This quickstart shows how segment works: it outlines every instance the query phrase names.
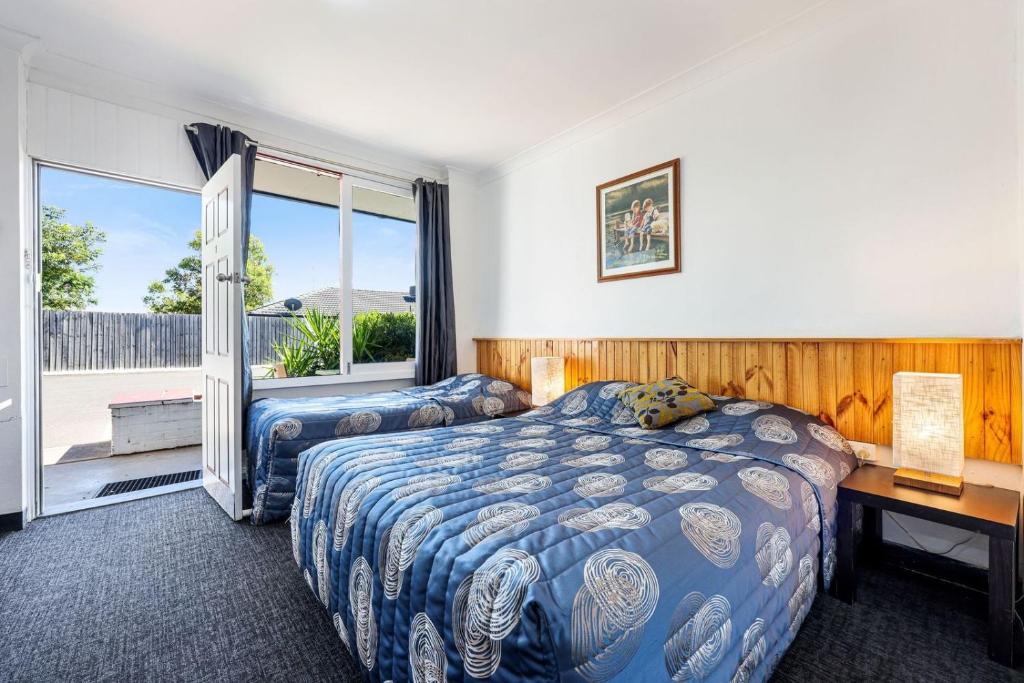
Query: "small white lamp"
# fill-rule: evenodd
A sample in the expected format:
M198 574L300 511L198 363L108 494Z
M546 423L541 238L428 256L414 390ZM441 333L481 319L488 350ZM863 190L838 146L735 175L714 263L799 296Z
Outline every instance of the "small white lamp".
M547 356L545 357L535 357L531 359L532 402L534 406L546 405L565 392L564 375L564 361L563 357Z
M893 463L897 468L893 481L898 484L959 496L963 488L964 447L963 399L962 378L959 374L899 372L893 376Z

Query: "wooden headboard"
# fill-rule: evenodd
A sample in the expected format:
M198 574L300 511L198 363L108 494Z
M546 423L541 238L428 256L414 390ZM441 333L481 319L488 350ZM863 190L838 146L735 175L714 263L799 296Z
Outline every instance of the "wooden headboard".
M892 373L903 371L960 373L963 377L965 408L965 448L967 456L1005 463L1021 463L1021 339L554 339L481 338L476 340L478 371L530 388L530 359L534 356L556 355L566 358L566 390L591 381L616 379L644 382L678 374L702 391L787 404L815 414L852 440L891 445L892 409L891 401Z

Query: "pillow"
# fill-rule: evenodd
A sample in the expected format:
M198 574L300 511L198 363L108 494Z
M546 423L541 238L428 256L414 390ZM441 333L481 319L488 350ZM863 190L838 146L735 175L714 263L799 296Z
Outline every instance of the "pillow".
M632 383L620 381L598 381L586 384L574 389L545 406L535 408L530 416L537 417L546 417L550 420L571 426L606 421L616 425L634 425L636 421L631 409L624 406L617 396L622 389L636 386Z
M531 407L530 394L512 383L479 373L469 373L452 376L432 385L400 390L408 395L424 398L432 398L455 407L459 404L471 405L476 414L484 414L492 416L523 411ZM457 417L467 417L461 414Z
M619 399L634 412L636 418L643 429L656 429L670 424L685 417L689 417L715 409L715 403L709 396L695 389L677 377L673 377L644 385L640 385L623 389L618 394Z
M502 407L494 413L487 414L503 414L515 413L527 410L532 407L532 398L530 393L509 382L484 375L479 376L484 397L490 398L493 403L495 398L499 400Z

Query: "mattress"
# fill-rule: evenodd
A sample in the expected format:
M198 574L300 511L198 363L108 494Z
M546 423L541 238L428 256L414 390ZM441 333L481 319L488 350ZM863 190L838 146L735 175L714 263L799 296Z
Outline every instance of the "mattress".
M820 420L785 406L715 396L717 409L661 430L641 430L615 395L624 383L592 383L522 417L400 434L383 434L323 443L302 453L291 524L294 557L312 591L332 617L340 639L371 681L655 681L659 680L760 681L768 678L805 617L820 584L829 585L835 564L836 484L858 464L847 441Z
M311 398L268 398L254 402L248 412L247 432L249 480L252 484L253 498L251 522L260 524L287 519L294 495L298 454L316 444L350 435L404 431L442 425L456 425L488 419L504 413L521 411L530 407L529 394L509 383L476 373L453 376L433 385L377 393Z

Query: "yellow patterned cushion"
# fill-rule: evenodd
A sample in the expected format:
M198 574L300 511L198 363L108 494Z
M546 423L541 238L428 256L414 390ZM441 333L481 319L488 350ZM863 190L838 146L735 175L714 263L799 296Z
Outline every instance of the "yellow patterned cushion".
M641 427L645 429L656 429L670 424L680 419L715 409L715 403L710 397L690 386L678 377L674 377L647 384L628 387L618 393L618 397L624 404L632 409Z

